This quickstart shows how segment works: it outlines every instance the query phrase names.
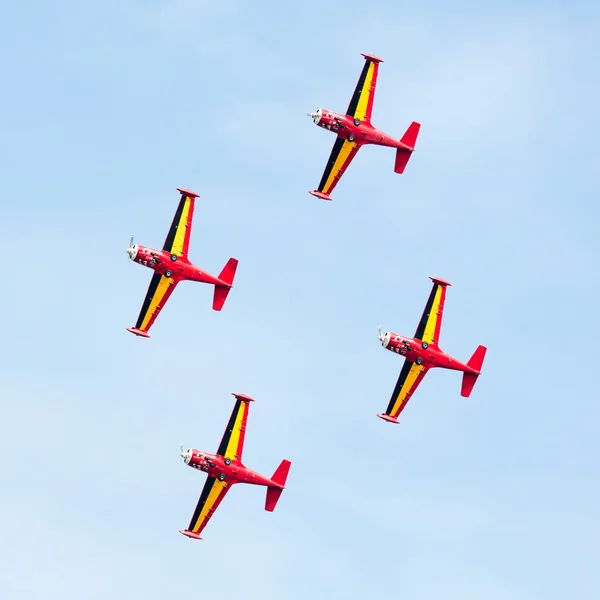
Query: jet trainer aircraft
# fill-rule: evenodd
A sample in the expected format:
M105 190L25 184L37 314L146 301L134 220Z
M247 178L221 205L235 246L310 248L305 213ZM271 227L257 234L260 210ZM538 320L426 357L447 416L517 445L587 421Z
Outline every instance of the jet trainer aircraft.
M283 460L270 479L263 476L241 464L249 404L253 399L243 394L232 393L237 399L226 429L216 454L212 454L194 449L183 450L181 446L181 455L187 465L196 469L206 472L208 476L188 528L179 532L190 538L201 539L200 535L232 484L241 483L267 486L265 509L270 512L274 510L284 488L291 464L289 460Z
M468 398L480 373L487 349L480 345L465 365L442 351L438 345L447 286L452 284L437 278L429 277L433 282L433 287L413 339L387 332L383 335L379 329L379 338L383 347L406 358L396 385L385 413L376 415L388 422L398 423L397 417L404 408L419 384L429 369L436 367L462 371L463 375L461 395Z
M361 54L366 60L364 67L345 115L335 113L322 108L309 114L316 125L336 133L337 137L318 188L308 193L324 200L331 200L330 194L362 145L372 144L396 148L395 172L402 174L414 149L420 126L418 122L413 122L399 141L377 129L370 123L379 65L383 60L371 54Z
M155 273L152 279L135 327L126 329L138 336L149 338L148 331L178 283L184 280L196 281L215 285L213 309L217 311L221 310L232 286L238 263L237 259L231 257L217 278L188 261L188 253L195 201L199 194L177 187L181 195L179 204L162 250L156 250L133 243L133 235L130 241L130 246L126 250L131 260L153 269Z

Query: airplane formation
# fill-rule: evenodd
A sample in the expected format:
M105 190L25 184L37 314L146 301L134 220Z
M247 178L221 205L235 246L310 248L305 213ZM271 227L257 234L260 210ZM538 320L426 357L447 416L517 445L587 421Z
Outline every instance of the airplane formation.
M150 338L149 331L179 282L188 281L206 283L214 286L213 310L221 311L232 287L238 264L237 258L230 258L217 277L192 264L188 256L195 204L198 194L178 187L180 195L179 204L161 251L135 243L132 235L127 252L131 260L154 271L135 326L126 329L139 337ZM365 63L346 112L342 114L320 108L309 114L315 124L336 134L335 142L318 187L308 193L324 200L332 200L331 193L360 148L370 144L390 147L396 150L394 171L402 175L414 150L420 127L419 123L413 121L399 141L371 125L372 109L381 59L371 54L363 54ZM243 483L266 487L265 510L273 512L285 487L291 463L284 459L270 478L249 469L242 462L249 405L254 400L245 394L234 393L236 401L224 434L216 453L181 448L181 455L186 465L205 473L207 478L188 527L179 532L191 539L203 539L199 536L233 484ZM405 358L397 382L385 411L377 416L389 423L398 424L398 417L429 370L440 367L462 372L461 396L469 397L480 374L487 348L480 345L465 364L441 350L439 342L447 288L452 284L432 276L433 286L413 338L379 329L379 340L384 348Z

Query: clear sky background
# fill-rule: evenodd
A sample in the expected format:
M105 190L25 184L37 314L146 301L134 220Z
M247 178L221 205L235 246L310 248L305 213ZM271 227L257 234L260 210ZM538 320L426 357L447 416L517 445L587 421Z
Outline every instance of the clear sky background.
M600 598L597 342L598 335L599 12L592 2L337 2L322 3L167 0L116 2L6 0L0 4L0 157L1 313L0 386L0 597L4 600L223 598L298 600L305 598L515 600ZM187 283L180 284L145 341L124 331L136 321L152 272L130 262L124 251L133 232L140 244L161 247L178 202L177 186L199 192L189 258L216 275L231 255L240 260L235 286L221 314L211 310L212 287ZM238 485L227 497L197 543L182 536L206 479L181 461L179 444L215 452L233 405L232 390L253 395L244 456L247 465L269 476L284 457L293 461L287 488L274 514L264 512L264 489ZM450 280L440 346L465 361L480 343L489 347L482 375L469 399L460 397L460 374L439 370L429 373L394 427L374 417L386 407L402 362L378 343L376 326L412 336L430 290L429 274ZM423 123L416 150L403 176L393 174L394 151L371 146L362 149L327 203L308 195L318 184L334 139L304 115L320 107L344 112L363 65L362 51L383 57L373 115L374 125L399 138L413 119Z

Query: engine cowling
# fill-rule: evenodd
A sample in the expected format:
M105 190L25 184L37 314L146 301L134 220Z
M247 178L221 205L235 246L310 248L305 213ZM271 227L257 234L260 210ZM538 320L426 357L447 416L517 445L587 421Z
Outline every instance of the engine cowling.
M135 253L131 252L129 257L136 262L143 265L148 267L153 268L160 262L162 257L159 253L152 249L147 247L135 244L132 248L132 251L135 250Z
M387 332L379 336L381 342L383 347L390 351L403 354L412 349L409 340L392 332Z
M196 449L189 449L186 451L182 450L181 455L187 465L193 468L207 472L216 465L214 463L211 459L210 456Z
M380 340L382 345L384 348L388 348L391 339L391 335L389 331L383 334L380 329L379 341Z

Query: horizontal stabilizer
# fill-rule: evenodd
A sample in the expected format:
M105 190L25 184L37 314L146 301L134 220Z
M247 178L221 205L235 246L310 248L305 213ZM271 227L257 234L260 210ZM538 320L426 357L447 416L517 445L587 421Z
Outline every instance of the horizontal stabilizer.
M216 284L215 287L213 302L213 310L220 311L223 307L229 292L232 286L238 264L238 260L231 257L219 275L218 279L226 285L220 285Z
M394 171L399 174L403 173L415 147L420 128L420 124L413 121L403 136L400 141L403 147L397 149Z
M484 346L480 345L475 351L472 356L467 363L467 366L479 373L481 372L482 365L486 354L487 348Z
M266 496L265 511L273 512L275 508L282 493L283 489L274 487L268 487L267 490Z
M399 142L408 148L410 150L414 150L420 129L420 124L417 122L412 122Z
M285 485L291 465L291 463L289 460L283 459L279 466L271 478L272 482L282 487L285 487Z
M461 396L465 397L469 397L480 373L487 349L486 347L480 345L469 360L467 366L477 372L474 373L466 372L463 375L461 391Z
M463 375L461 391L461 396L465 397L469 397L471 393L479 375L470 373L464 373Z
M223 286L215 285L214 295L213 300L213 310L218 311L222 309L231 288Z
M229 260L219 275L219 280L228 285L232 286L238 264L238 260L234 258L230 258Z
M275 486L270 486L267 488L265 510L271 512L274 510L277 504L285 485L291 465L290 461L284 459L279 466L271 478L271 481L277 485Z

